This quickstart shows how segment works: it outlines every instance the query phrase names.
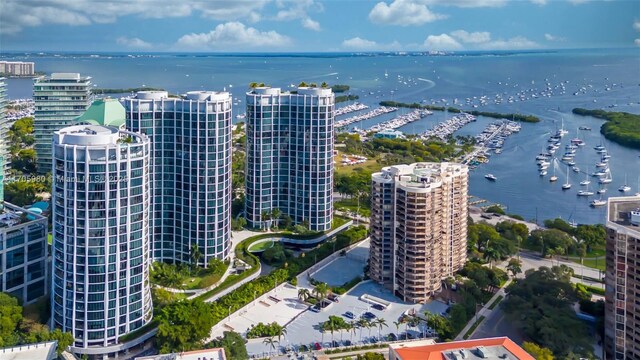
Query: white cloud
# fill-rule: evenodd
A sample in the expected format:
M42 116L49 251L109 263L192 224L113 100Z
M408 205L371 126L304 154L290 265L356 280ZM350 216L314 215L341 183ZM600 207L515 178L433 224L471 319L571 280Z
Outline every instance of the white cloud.
M635 20L633 24L633 28L637 31L640 31L640 20Z
M320 31L321 29L319 22L315 21L310 18L306 18L302 20L302 26L305 28L316 31Z
M452 37L447 34L443 34L437 35L429 35L425 40L423 46L428 50L455 50L462 49L462 45Z
M403 26L420 25L442 19L446 18L446 15L438 14L433 12L424 4L419 1L405 0L395 0L390 4L380 2L376 4L369 14L369 18L372 22L380 24L396 25Z
M486 32L474 32L470 33L464 30L457 30L450 33L453 37L465 43L473 44L484 43L490 41L491 37L490 33L485 31Z
M480 44L478 48L489 50L506 50L529 49L538 48L539 46L537 43L526 38L521 36L517 36L506 40L501 39L495 40Z
M530 0L531 2L532 3L538 5L546 5L547 1L548 0Z
M252 48L263 47L282 47L290 45L291 41L288 37L280 34L275 31L260 31L252 27L247 27L243 24L239 22L229 22L217 25L213 30L207 33L193 33L182 36L177 42L177 47L182 48L206 50L204 49L236 49L248 46Z
M636 40L635 38L634 43L636 46L640 46L640 38L637 39Z
M569 0L569 2L575 5L582 4L587 2L591 0Z
M421 2L428 5L433 5L452 6L466 8L493 7L499 7L504 6L507 2L507 0L422 0Z
M0 29L0 33L16 33L27 27L34 27L48 24L81 25L112 23L122 16L136 16L142 18L153 18L184 17L196 14L212 19L227 21L241 19L256 21L260 19L259 13L270 0L203 1L199 0L141 0L133 1L111 0L28 0L1 0L0 5L0 10L3 14Z
M152 44L141 39L136 37L132 38L124 37L124 36L116 39L117 44L122 45L126 47L138 49L148 49L152 48Z
M371 51L378 51L399 50L403 47L399 42L395 41L391 43L386 44L382 43L378 43L374 41L369 40L358 37L356 37L349 39L342 41L342 48L350 50Z

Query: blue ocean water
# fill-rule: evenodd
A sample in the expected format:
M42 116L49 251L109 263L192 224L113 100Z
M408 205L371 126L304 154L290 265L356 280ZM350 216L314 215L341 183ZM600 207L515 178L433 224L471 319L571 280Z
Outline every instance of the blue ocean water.
M625 182L633 189L626 194L640 192L640 152L602 139L598 131L603 121L594 118L574 116L570 110L576 107L595 108L640 113L640 49L612 50L579 50L519 53L470 53L453 56L399 56L388 54L357 56L350 54L236 54L217 55L205 54L41 54L3 54L1 58L34 61L39 72L78 72L92 77L94 84L101 88L162 87L175 94L193 90L226 90L232 92L236 103L235 113L243 113L244 93L249 82L263 82L272 86L288 87L301 81L351 85L350 93L361 96L359 101L374 107L381 100L430 103L487 111L532 114L542 118L538 124L523 124L521 132L508 138L502 154L491 157L491 161L471 173L471 194L508 206L508 211L529 218L545 219L559 216L582 223L604 222L605 208L592 209L588 205L589 199L577 196L578 183L586 174L569 173L574 188L564 192L559 188L566 178L566 166L558 166L555 171L560 181L552 183L538 175L534 157L547 145L546 138L562 124L570 132L563 144L578 134L588 144L578 151L575 162L584 171L593 172L599 156L592 147L602 142L613 156L610 161L613 180L604 196L621 196L617 188ZM422 133L441 120L448 114L437 112L400 129L408 133ZM8 79L8 98L31 97L31 79ZM481 118L463 128L455 134L475 135L494 119ZM356 126L364 128L393 117L398 113L363 121ZM487 182L483 176L493 172L498 178L497 183ZM593 131L577 131L580 125L590 126ZM592 177L591 191L596 182Z

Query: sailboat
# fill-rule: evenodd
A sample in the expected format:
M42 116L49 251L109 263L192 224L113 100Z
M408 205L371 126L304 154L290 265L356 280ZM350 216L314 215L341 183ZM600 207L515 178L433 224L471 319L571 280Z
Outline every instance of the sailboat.
M588 180L588 174L585 174L585 180L581 181L580 184L582 186L586 186L590 184L590 180Z
M631 187L627 185L627 176L625 173L625 183L621 186L620 186L618 190L622 192L626 192L632 189L631 188Z
M602 197L598 198L600 199L595 199L590 202L590 206L594 207L603 206L607 204L607 201L602 199Z
M555 157L552 161L553 170L553 174L549 179L550 182L554 182L557 181L558 178L555 174L555 170L557 165L555 162Z
M610 169L606 169L604 172L604 178L601 178L599 181L600 184L607 184L612 182L612 178Z
M562 185L562 189L565 190L567 190L571 188L571 184L569 182L569 169L567 166L567 172L566 183Z

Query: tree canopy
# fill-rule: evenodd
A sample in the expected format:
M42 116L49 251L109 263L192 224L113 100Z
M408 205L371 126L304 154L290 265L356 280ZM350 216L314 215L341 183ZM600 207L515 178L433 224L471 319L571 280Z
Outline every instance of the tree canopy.
M216 322L209 305L200 300L184 300L169 304L160 310L156 318L159 324L158 328L157 339L161 353L178 352L199 349L202 345L202 340L206 338L209 334L211 329Z

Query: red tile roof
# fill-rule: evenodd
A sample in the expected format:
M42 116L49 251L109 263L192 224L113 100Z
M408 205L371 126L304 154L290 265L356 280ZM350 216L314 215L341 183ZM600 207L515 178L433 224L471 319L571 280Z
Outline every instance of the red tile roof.
M491 338L471 340L459 341L414 347L400 348L395 348L394 350L400 360L446 360L444 352L463 349L471 350L480 346L489 347L502 346L514 356L520 360L534 360L534 358L525 351L518 345L507 337L500 337L496 338Z

